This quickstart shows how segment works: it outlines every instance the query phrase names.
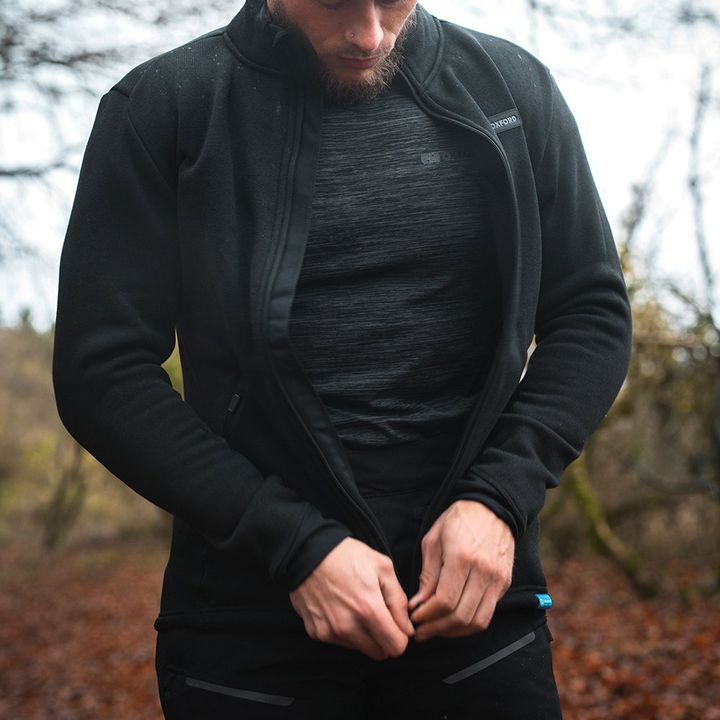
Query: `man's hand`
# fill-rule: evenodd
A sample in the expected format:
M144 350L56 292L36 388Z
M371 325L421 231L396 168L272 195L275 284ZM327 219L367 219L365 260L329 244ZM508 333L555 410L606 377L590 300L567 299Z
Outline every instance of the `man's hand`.
M408 615L407 597L396 576L392 560L386 555L378 552L354 538L348 537L340 542L302 583L289 594L294 608L303 619L306 631L311 638L359 650L375 660L382 660L392 656L400 656L406 649L409 637L415 632Z
M419 590L409 603L411 621L417 626L415 640L421 641L436 635L455 637L467 635L487 628L493 616L496 604L511 584L515 542L510 527L486 506L476 500L458 500L450 505L438 518L424 537L421 545L423 561Z

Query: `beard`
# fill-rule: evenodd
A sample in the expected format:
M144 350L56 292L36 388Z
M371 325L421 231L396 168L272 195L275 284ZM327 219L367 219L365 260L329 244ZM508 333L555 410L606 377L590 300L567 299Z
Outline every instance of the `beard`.
M370 77L362 80L353 81L343 80L329 69L315 51L306 34L287 16L283 2L279 0L271 16L274 23L300 38L308 48L311 61L310 73L311 79L319 86L326 101L331 104L342 105L351 105L366 102L380 95L390 84L400 68L404 58L403 49L408 35L416 21L415 10L410 14L398 35L393 47L375 66Z

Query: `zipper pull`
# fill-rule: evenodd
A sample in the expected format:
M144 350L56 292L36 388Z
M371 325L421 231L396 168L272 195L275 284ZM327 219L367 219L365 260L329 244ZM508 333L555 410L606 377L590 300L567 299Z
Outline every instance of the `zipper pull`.
M227 414L233 414L237 408L241 398L236 392L231 398L227 408Z

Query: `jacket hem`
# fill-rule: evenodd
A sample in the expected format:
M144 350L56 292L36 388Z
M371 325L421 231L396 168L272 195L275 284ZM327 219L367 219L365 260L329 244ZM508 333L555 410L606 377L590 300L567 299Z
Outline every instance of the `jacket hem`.
M232 628L257 627L258 622L266 626L281 627L294 625L303 626L303 620L289 603L222 606L160 612L152 625L156 631L174 628ZM511 588L502 596L496 607L496 613L512 613L516 612L527 613L537 612L539 618L545 616L545 609L539 606L536 598L536 594L547 594L548 590L545 585L520 585Z

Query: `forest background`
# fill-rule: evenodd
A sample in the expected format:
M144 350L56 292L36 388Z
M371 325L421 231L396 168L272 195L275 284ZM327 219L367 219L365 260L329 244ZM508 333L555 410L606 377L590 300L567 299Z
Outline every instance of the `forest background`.
M527 0L443 3L423 3L438 16L508 38L533 51L551 68L576 115L617 242L634 307L633 359L625 384L608 416L542 509L543 558L556 604L549 612L558 682L567 718L720 719L720 319L719 314L720 230L720 4L716 1ZM50 378L57 265L83 151L100 96L134 64L230 21L239 3L151 0L139 6L127 0L34 2L0 0L1 122L0 153L0 718L160 718L153 664L155 618L169 538L170 517L115 479L68 435L57 417ZM182 372L176 351L163 365L181 394Z

